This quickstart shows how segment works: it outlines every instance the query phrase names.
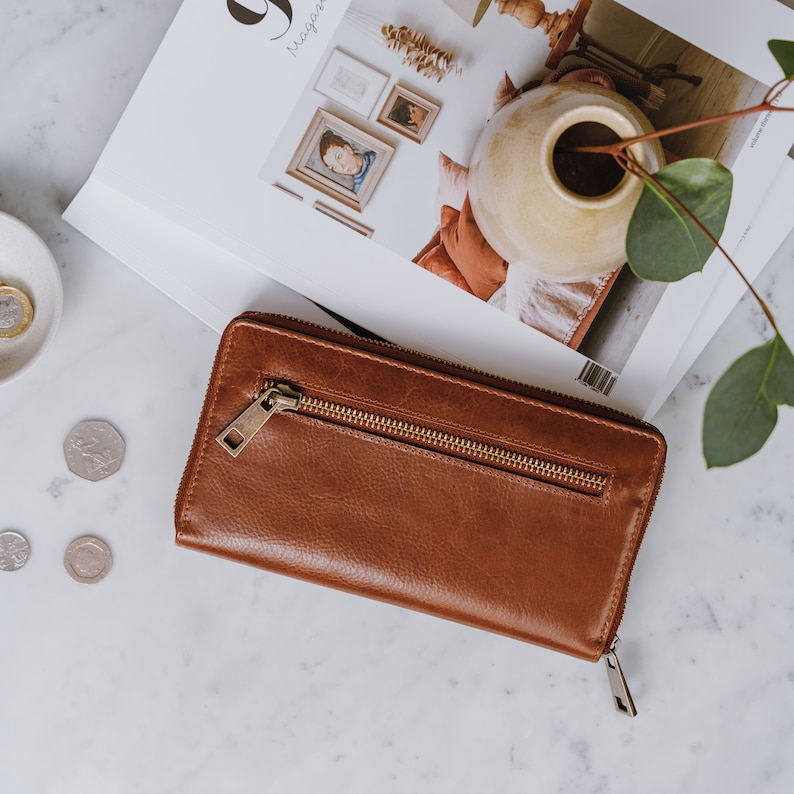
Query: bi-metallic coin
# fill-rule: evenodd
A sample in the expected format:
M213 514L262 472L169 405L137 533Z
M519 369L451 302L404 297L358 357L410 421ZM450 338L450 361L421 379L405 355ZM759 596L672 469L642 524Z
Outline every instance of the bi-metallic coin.
M9 339L21 335L31 324L33 317L33 307L30 298L20 289L4 284L0 281L0 339Z

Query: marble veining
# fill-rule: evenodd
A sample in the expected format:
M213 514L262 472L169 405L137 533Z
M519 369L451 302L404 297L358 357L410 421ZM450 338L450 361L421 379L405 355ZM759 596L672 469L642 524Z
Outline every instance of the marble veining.
M706 471L699 448L700 421L708 388L731 361L763 333L763 321L751 301L743 300L655 418L671 445L667 477L632 582L621 656L640 714L633 722L613 711L603 668L476 631L271 575L174 547L171 512L217 342L216 335L62 221L60 213L88 175L178 6L177 0L4 0L0 9L0 209L24 220L42 236L62 268L65 312L55 342L42 361L21 379L0 388L0 528L21 531L31 543L31 557L22 570L0 574L0 787L3 794L294 792L463 792L783 794L794 790L794 488L794 409L783 409L773 438L761 455L731 469ZM110 420L128 442L122 470L100 482L86 482L68 472L61 446L75 422L89 418ZM789 339L794 339L794 238L788 239L758 281ZM63 570L63 553L74 537L99 536L113 548L114 569L97 585L78 585Z

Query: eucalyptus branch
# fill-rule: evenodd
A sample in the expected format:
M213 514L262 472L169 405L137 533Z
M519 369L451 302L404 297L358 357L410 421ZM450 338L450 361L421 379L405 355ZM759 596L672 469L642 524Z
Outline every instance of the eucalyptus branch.
M643 188L628 226L626 238L627 261L638 278L672 282L702 270L712 253L717 250L731 266L763 311L774 332L774 338L744 354L731 365L711 389L705 406L703 424L703 452L708 466L727 466L745 459L759 451L775 427L779 405L794 405L794 356L783 339L771 311L734 260L719 243L728 213L733 186L730 171L715 160L705 157L684 158L651 173L639 162L633 146L674 134L755 115L794 111L794 107L781 106L783 94L794 83L794 42L775 39L768 42L768 47L782 69L785 77L766 91L762 101L752 107L720 114L605 145L559 147L558 152L610 155L624 172L643 181ZM662 248L669 244L670 256Z
M741 269L716 238L705 226L696 215L683 204L678 197L665 187L654 175L643 168L629 152L621 151L614 151L613 155L618 164L626 171L642 179L660 193L690 219L701 232L722 255L732 267L761 308L776 334L779 332L774 316L766 303L761 297Z

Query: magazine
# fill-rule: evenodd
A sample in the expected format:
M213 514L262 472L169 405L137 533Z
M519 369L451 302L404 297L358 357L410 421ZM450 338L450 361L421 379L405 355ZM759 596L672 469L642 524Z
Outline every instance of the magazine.
M472 150L481 131L503 101L506 86L522 86L547 77L550 45L541 29L529 29L492 5L475 27L442 2L368 0L247 4L214 0L185 0L90 178L64 217L216 327L240 308L269 308L268 296L304 295L310 301L286 300L298 307L318 304L391 341L501 375L646 415L668 384L668 375L726 268L716 255L702 273L666 287L633 279L627 268L580 291L543 288L552 299L538 308L534 283L510 274L491 294L422 261L441 226L440 208L462 213ZM775 0L763 0L753 10L759 42L743 42L728 52L715 41L709 18L724 18L725 2L700 2L697 14L675 1L661 10L639 0L593 0L580 33L587 29L587 52L564 56L570 66L582 59L617 78L632 71L626 64L675 64L675 74L641 73L636 82L651 84L662 101L647 114L659 127L683 113L705 115L751 104L777 78L776 65L765 57L765 37L793 37L794 13ZM736 249L781 166L794 138L788 113L726 125L711 137L676 141L677 155L715 156L734 172L734 196L722 241L728 251ZM423 76L383 39L384 29L420 33L453 58L435 57L446 73ZM135 237L148 220L205 252L195 263L176 255L169 261ZM334 171L319 149L325 132L337 134L358 171L343 163ZM598 63L602 52L618 53L619 62Z

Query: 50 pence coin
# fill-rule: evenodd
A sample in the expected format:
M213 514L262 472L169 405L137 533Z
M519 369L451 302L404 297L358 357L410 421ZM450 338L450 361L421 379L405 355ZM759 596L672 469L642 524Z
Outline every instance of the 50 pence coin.
M118 471L123 461L125 446L124 440L117 430L108 422L99 420L86 420L78 423L70 432L64 442L64 453L67 464L71 472L90 481L99 481Z

